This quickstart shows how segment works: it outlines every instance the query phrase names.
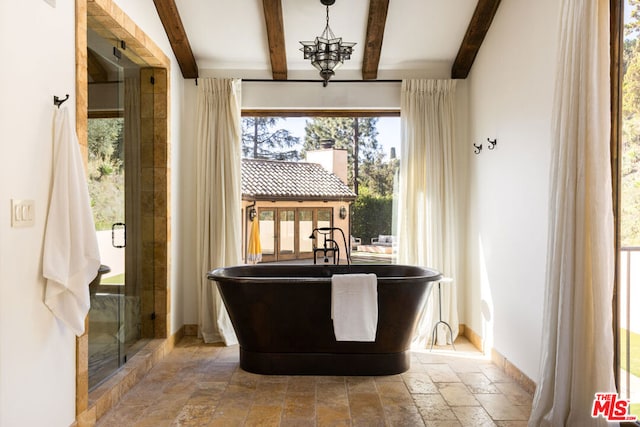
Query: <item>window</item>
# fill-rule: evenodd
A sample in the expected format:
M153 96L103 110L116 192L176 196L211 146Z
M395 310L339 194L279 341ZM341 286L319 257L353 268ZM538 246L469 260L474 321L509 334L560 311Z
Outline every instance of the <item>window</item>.
M387 250L378 252L374 242L379 235L392 235L392 213L394 182L399 165L400 120L399 112L392 115L385 113L380 116L369 114L342 114L338 116L326 116L311 114L307 116L289 116L276 113L272 116L256 115L246 112L243 117L242 126L243 158L270 161L307 162L320 164L328 171L338 176L346 187L356 196L356 200L341 203L337 196L336 203L325 209L320 208L326 201L300 198L296 201L305 205L293 208L290 200L271 200L274 207L260 207L260 222L263 256L263 262L313 258L313 242L308 238L315 227L338 227L343 231L354 262L392 262L394 255ZM324 157L323 150L343 151L344 162L335 156ZM360 242L353 248L349 242ZM243 195L244 200L250 200L247 195ZM341 241L342 236L333 236Z

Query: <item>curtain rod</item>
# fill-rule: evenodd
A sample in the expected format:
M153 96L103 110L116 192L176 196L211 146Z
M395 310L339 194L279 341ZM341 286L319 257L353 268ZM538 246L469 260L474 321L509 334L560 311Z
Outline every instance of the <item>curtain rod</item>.
M324 80L304 79L281 80L265 79L240 79L244 82L259 82L282 83L318 83L322 84ZM387 79L389 80L330 80L329 83L401 83L402 80Z

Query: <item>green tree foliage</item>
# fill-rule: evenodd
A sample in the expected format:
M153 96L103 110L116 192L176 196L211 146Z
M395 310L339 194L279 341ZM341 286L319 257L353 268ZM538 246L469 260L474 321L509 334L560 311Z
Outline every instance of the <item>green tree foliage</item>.
M292 136L288 130L275 128L283 118L275 117L244 117L242 120L242 147L243 157L248 158L285 160L300 160L299 151L295 148L299 145L299 138Z
M630 13L631 18L625 26L625 37L623 53L623 96L622 103L623 109L621 191L622 192L621 237L623 246L640 246L640 44L637 37L640 33L640 0L628 0L628 4L631 8Z
M365 178L364 183L359 186L359 194L369 194L381 197L388 197L393 196L395 177L399 167L399 162L396 158L385 162L383 158L379 157L371 164L367 164L363 166Z
M388 235L392 234L392 216L393 196L375 196L368 194L360 194L352 206L352 226L351 235L361 238L362 243L366 245L370 243L372 237L376 237L381 234Z
M351 222L351 234L361 238L363 243L368 244L371 238L383 234L391 234L392 222L392 207L394 180L398 167L398 159L387 160L377 139L378 133L376 126L378 119L374 117L316 117L307 121L303 152L320 148L320 144L325 140L333 140L336 148L346 149L348 153L348 178L352 188L357 192L358 196L352 207Z
M89 180L88 185L96 230L109 230L114 222L124 222L124 158L123 154L124 144L124 121L120 118L113 118L109 119L89 119L88 124L88 164Z
M303 152L320 148L322 140L333 140L336 148L347 149L348 153L348 178L354 190L357 186L358 194L362 188L368 189L372 194L383 196L393 193L393 178L397 164L393 162L386 162L384 153L377 139L378 133L376 126L378 118L373 117L315 117L307 122L305 129L305 138ZM358 145L356 150L355 144L356 136L356 128ZM356 174L356 162L357 164L357 177Z

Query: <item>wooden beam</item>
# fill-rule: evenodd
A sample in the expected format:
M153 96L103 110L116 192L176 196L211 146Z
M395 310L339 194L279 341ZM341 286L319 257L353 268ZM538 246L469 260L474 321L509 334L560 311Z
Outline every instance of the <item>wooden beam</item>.
M500 4L500 0L479 0L464 37L456 58L452 67L451 77L454 79L463 79L467 77L488 30Z
M377 77L379 62L387 14L389 4L389 0L370 0L367 29L363 56L362 75L364 80L376 79Z
M171 45L173 51L179 64L182 74L184 78L198 78L198 68L176 5L174 0L154 0L155 6Z
M284 34L284 30L282 8L281 0L263 0L263 6L268 40L270 56L272 75L274 80L287 80L287 65Z

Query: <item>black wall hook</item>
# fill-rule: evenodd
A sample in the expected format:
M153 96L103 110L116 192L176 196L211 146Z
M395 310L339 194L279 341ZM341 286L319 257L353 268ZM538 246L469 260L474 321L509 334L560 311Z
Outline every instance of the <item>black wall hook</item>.
M497 139L492 140L489 138L487 138L488 144L488 149L493 150L497 144Z
M475 147L474 152L475 154L479 154L482 150L482 144L478 145L474 144L472 145Z
M66 96L64 99L60 99L59 97L54 95L53 99L54 105L55 105L59 108L63 103L69 99L69 94L66 94Z

